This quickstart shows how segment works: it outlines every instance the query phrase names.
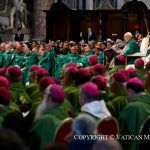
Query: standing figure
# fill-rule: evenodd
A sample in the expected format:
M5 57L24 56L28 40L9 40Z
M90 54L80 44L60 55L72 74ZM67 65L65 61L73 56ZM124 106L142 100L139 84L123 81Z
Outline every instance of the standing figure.
M91 28L88 28L88 40L86 41L90 41L95 40L95 36L94 33L93 33Z
M121 52L122 55L133 54L139 52L140 52L140 48L136 41L133 39L133 37L132 33L128 32L127 31L124 35L124 39L126 43L126 45L122 51ZM133 64L135 59L138 57L131 57L130 60L129 58L127 63L129 64Z
M18 26L17 31L15 35L14 40L19 42L20 40L20 42L24 40L24 35L21 31L21 27L19 27Z

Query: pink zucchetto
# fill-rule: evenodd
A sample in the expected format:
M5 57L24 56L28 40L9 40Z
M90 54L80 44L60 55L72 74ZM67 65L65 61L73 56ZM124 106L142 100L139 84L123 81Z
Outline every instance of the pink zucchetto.
M97 71L103 72L106 71L106 67L102 64L98 63L100 64L96 64L94 67L94 70Z
M120 69L116 72L120 72L124 74L127 78L128 81L130 77L129 76L129 72L125 69Z
M8 88L2 87L0 87L0 103L6 105L8 105L11 99L11 94Z
M4 68L0 68L0 76L6 76L6 72L8 67L2 67Z
M41 91L45 90L48 86L55 83L53 79L51 77L47 76L48 77L44 77L40 80L39 85Z
M121 55L117 55L116 58L122 62L125 62L125 56Z
M35 73L38 79L41 79L42 77L49 76L49 74L48 70L47 70L43 68L38 68L40 69L37 69Z
M105 77L101 75L98 75L92 78L92 82L96 84L98 87L98 89L104 91L106 87L107 82Z
M65 73L66 72L70 74L74 74L79 70L75 67L71 66L72 67L68 67L65 69Z
M56 77L52 76L54 77L51 77L55 83L56 84L61 85L61 81Z
M32 65L29 70L29 72L34 72L40 68L40 66L36 65Z
M7 69L6 74L6 76L10 79L14 81L18 81L21 80L22 76L22 73L19 67L15 66L11 66Z
M126 75L120 72L115 72L113 75L113 77L116 81L124 83L125 82L127 82L127 78Z
M135 60L134 63L134 64L139 66L144 67L144 62L142 58L139 58Z
M98 57L96 55L92 55L88 57L88 62L89 60L90 65L96 65L98 62Z
M78 72L80 76L85 77L90 77L91 76L89 70L84 68L80 68L79 70L78 68Z
M0 87L10 88L9 87L9 82L7 78L2 76L0 76Z
M65 64L66 69L68 67L76 67L76 63L72 62L69 62Z
M99 92L98 88L96 84L92 82L88 82L86 83L81 86L81 91L90 96L98 96Z
M143 82L137 77L133 77L135 78L131 78L128 82L129 83L131 83L139 85L143 85Z
M65 97L65 92L62 86L57 84L54 84L50 85L50 87L49 92L51 97L53 101L58 102L63 102Z

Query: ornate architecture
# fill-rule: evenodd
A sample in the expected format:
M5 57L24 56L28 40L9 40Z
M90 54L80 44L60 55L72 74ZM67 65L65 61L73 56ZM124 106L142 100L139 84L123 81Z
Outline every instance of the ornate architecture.
M4 37L4 40L13 40L13 36L16 28L18 24L20 25L21 23L23 30L25 34L25 40L35 39L38 40L44 40L46 37L46 15L44 11L42 10L50 10L52 4L58 1L59 0L7 0L0 0L0 36ZM65 4L72 10L86 10L90 11L95 10L93 11L100 10L119 11L126 2L130 1L132 0L60 0ZM98 16L100 19L102 18L104 22L101 20L98 21L101 22L100 26L106 23L105 20L104 16L110 18L110 16L104 15L99 14ZM144 2L148 9L150 9L150 5L149 0L138 0ZM81 29L82 27L84 23L82 23L81 25ZM112 30L109 29L111 33ZM111 20L108 22L111 23ZM113 19L113 15L111 18ZM72 23L73 25L73 21L71 21ZM12 35L12 36L8 36L8 35ZM131 18L132 20L132 15ZM149 23L149 18L148 21ZM69 37L69 32L68 35Z
M42 40L40 39L45 39L46 35L46 16L44 12L42 11L45 10L50 10L50 8L52 4L55 1L51 0L34 0L33 16L33 29L32 27L33 33L33 39Z

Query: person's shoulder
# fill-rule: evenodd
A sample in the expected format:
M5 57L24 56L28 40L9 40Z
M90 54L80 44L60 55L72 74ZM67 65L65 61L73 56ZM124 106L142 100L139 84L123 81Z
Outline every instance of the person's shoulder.
M138 44L135 39L131 39L129 43L131 43Z

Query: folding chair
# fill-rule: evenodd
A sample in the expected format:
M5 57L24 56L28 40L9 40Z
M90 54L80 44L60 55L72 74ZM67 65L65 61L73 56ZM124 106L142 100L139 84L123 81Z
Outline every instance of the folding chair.
M97 126L97 132L98 134L107 135L109 136L112 135L116 136L119 132L119 126L118 122L114 117L110 116L110 117L105 118L101 120L100 121Z
M72 129L72 125L73 119L71 118L66 118L66 119L62 121L60 125L57 127L54 138L54 142L64 144L68 143L67 142L67 140L71 134Z
M126 57L126 63L127 67L125 68L134 67L134 64L132 65L133 64L129 65L127 64L127 60L130 56L130 58L133 57L137 57L137 58L141 57L144 61L145 63L146 59L147 53L149 42L149 34L148 36L143 38L141 44L140 48L140 52L132 54L127 54Z

